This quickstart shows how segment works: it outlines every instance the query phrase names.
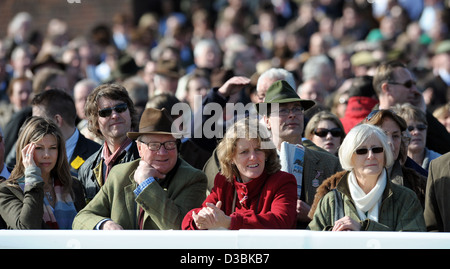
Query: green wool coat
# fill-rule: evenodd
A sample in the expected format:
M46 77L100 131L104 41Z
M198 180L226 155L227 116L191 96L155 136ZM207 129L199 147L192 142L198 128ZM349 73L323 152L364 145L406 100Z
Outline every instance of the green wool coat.
M189 210L199 207L205 199L206 188L207 182L205 174L201 171L192 167L186 162L179 158L176 166L165 178L154 182L149 185L136 197L133 191L136 189L137 185L133 179L134 173L138 166L140 159L127 163L115 165L111 170L107 180L93 200L89 202L85 208L78 213L73 222L73 229L94 229L97 224L103 219L108 218L119 224L125 229L139 229L138 224L139 208L142 207L145 211L143 221L143 229L163 230L172 229L181 229L181 223L185 215Z
M351 197L348 185L348 173L339 172L339 176L343 176L337 185L336 188L342 196L345 215L350 217L355 220L360 221L361 225L361 230L370 231L426 231L422 207L415 193L411 190L405 187L391 183L389 179L382 196L382 202L380 207L379 218L378 222L368 219L360 220L354 203ZM318 202L312 220L307 227L312 230L323 231L327 230L331 231L334 225L334 214L335 202L334 193L330 191Z

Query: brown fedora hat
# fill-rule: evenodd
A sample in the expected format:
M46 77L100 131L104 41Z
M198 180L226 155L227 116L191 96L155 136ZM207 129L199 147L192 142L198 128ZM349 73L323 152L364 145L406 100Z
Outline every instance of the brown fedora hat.
M153 108L146 108L143 113L139 125L139 132L128 132L127 136L132 139L137 139L140 135L153 134L168 134L172 135L177 138L178 138L183 134L181 133L172 132L172 125L173 121L171 116L167 110L163 107L161 110Z

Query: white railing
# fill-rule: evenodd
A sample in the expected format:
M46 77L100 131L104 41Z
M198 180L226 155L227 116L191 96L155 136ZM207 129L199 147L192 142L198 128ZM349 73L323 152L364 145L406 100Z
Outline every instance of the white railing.
M368 249L372 248L387 249L450 249L450 233L437 233L387 232L322 232L303 230L257 230L221 231L108 231L84 231L74 230L70 231L52 230L21 231L15 230L0 230L0 249L15 249L19 248L36 249L68 249L72 248L89 249L228 249L338 249L346 248L355 249Z

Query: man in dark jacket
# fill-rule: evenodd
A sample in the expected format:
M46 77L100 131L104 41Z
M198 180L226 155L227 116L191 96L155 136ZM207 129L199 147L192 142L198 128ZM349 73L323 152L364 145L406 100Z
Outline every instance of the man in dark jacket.
M392 62L384 63L378 66L375 72L373 82L373 86L379 100L379 109L389 109L397 104L409 103L422 109L426 115L426 118L428 123L426 144L428 148L442 154L444 154L450 151L450 134L447 132L445 127L433 116L431 112L427 110L422 94L418 91L414 77L411 71L401 62L394 61Z
M84 186L86 191L86 198L88 202L93 198L103 185L107 179L108 173L114 165L135 160L139 158L139 153L135 142L127 137L127 133L136 129L137 125L137 114L132 101L129 96L127 91L123 86L116 84L102 84L93 90L93 91L88 97L85 107L85 113L88 120L88 126L89 130L104 141L104 144L89 158L81 165L78 178Z

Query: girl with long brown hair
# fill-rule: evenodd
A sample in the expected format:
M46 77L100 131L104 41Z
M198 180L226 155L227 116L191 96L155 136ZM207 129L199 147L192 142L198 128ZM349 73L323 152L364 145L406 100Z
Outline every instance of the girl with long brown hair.
M0 185L0 213L8 228L13 229L70 229L73 219L79 210L84 206L85 202L81 186L77 179L73 178L70 173L70 169L67 159L64 140L58 126L50 120L39 117L31 117L23 126L18 138L16 148L17 163L8 179Z

